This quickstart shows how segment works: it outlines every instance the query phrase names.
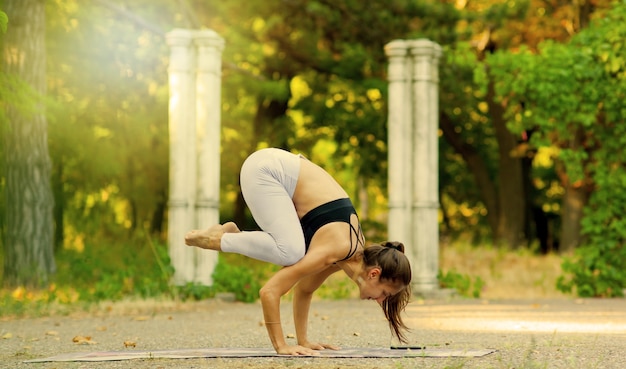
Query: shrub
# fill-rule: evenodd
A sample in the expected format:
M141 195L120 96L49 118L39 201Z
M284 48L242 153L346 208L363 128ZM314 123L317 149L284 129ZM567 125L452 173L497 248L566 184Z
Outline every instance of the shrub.
M485 282L478 276L472 282L472 278L468 275L464 275L452 270L449 271L444 274L441 270L438 275L438 278L441 288L449 288L454 289L461 295L467 297L479 298Z

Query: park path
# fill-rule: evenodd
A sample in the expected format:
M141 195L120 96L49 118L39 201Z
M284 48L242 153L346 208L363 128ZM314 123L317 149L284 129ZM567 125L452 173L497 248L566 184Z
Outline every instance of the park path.
M495 353L479 358L332 359L310 358L188 359L158 359L89 363L23 363L27 360L81 351L148 350L214 347L269 347L269 342L262 321L261 307L258 303L248 304L211 300L193 303L160 302L156 301L106 304L90 312L38 318L0 320L0 368L303 368L313 366L320 368L585 368L626 369L626 299L585 299L492 301L453 299L448 301L413 301L406 310L406 322L413 328L409 335L411 345L455 349L497 349ZM310 318L310 339L337 344L344 347L386 347L399 344L393 340L379 307L371 301L343 300L339 301L313 301ZM290 304L285 302L282 311L285 334L291 338L294 334ZM84 341L72 342L75 337L83 337Z

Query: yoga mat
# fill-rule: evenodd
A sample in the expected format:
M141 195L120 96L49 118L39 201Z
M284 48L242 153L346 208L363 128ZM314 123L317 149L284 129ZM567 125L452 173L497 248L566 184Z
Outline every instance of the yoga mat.
M281 357L292 358L298 356L286 356L278 355L273 349L267 348L200 348L194 349L150 350L105 351L99 352L82 352L62 354L46 358L27 360L26 363L49 362L107 361L138 359L168 358L173 359L206 358L234 358L257 357ZM436 348L412 349L350 348L339 350L322 350L318 356L303 356L301 357L330 358L392 358L415 357L481 357L497 351L492 349L452 349Z

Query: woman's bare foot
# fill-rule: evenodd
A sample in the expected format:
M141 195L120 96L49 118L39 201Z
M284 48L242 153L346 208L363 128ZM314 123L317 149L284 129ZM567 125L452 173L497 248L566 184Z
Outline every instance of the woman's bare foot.
M224 232L222 225L218 224L204 230L195 230L188 232L185 236L185 243L190 246L194 246L199 247L204 249L208 249L217 251L221 251L220 242L221 244L221 238Z
M227 222L222 225L222 228L225 233L237 233L241 232L237 225L233 222Z

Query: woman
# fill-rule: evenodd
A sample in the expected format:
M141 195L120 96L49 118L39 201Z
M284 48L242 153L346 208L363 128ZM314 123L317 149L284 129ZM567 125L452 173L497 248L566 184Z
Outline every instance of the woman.
M333 345L310 342L307 337L308 314L313 292L333 273L342 270L358 285L361 299L375 300L381 305L392 330L401 341L406 341L403 333L407 328L400 316L410 298L411 269L402 244L393 242L365 247L365 241L356 212L343 188L323 169L301 156L280 149L271 148L260 150L249 156L243 164L240 175L242 194L255 220L262 231L243 232L232 222L213 226L208 229L190 231L185 238L185 244L211 250L237 253L260 260L284 266L259 290L266 327L273 346L278 354L295 355L315 355L317 350L339 348ZM291 346L286 343L281 325L279 304L281 297L294 287L293 306L297 345Z

